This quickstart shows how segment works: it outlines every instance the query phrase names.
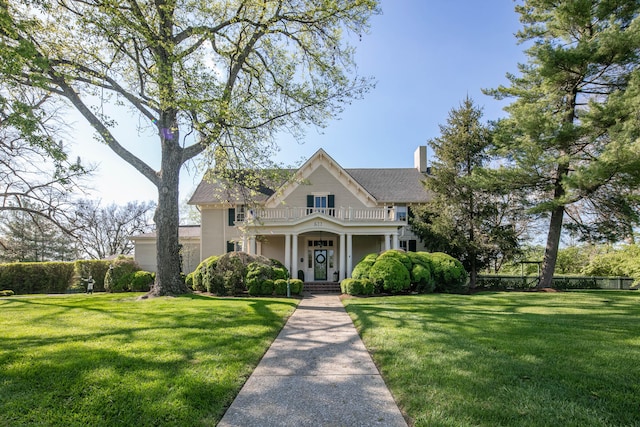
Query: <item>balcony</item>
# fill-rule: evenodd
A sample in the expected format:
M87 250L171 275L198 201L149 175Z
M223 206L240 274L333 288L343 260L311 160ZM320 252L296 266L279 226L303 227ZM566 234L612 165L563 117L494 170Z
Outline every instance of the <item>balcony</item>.
M313 216L323 216L344 222L372 223L381 222L396 222L400 225L407 225L406 216L402 211L402 218L396 220L396 207L358 208L345 207L333 208L284 207L282 208L273 208L267 209L259 208L247 210L246 221L264 224L278 224L291 222Z

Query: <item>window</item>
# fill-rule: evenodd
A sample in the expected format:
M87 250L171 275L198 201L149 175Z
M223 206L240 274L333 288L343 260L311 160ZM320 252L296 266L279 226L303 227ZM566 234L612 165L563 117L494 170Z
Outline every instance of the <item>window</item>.
M238 205L236 209L235 221L238 222L243 222L245 219L245 206L243 205Z
M415 240L402 240L400 241L399 242L399 248L405 251L410 252L416 252L417 246L417 241Z
M236 252L240 251L240 246L238 242L231 241L227 241L226 244L227 253L232 252Z
M396 220L399 221L407 221L407 207L405 206L397 206L395 207L396 215Z
M335 216L335 195L329 194L314 194L307 196L307 214L316 213L316 212L330 215Z

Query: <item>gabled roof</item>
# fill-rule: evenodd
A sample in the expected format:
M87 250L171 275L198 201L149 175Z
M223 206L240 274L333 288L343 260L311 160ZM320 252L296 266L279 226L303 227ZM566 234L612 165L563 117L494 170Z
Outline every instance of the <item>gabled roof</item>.
M319 149L316 153L307 160L296 172L293 177L266 201L266 205L270 207L275 207L300 185L300 183L308 179L314 171L323 166L337 179L343 182L351 191L355 195L360 198L364 204L375 204L376 200L370 192L356 181L330 156L322 149Z
M429 200L430 196L423 184L426 176L415 168L380 168L344 169L323 150L320 149L296 171L286 170L293 177L285 182L267 184L261 181L256 187L249 200L270 205L276 205L307 178L322 164L339 179L344 180L361 194L365 194L367 199L375 203L423 203ZM247 190L237 183L230 183L228 179L218 179L211 180L203 179L195 191L188 203L195 205L201 205L225 203L243 203L247 198Z
M345 169L349 174L365 188L371 193L378 203L423 203L429 200L430 196L422 182L427 178L415 168L393 168L389 169Z

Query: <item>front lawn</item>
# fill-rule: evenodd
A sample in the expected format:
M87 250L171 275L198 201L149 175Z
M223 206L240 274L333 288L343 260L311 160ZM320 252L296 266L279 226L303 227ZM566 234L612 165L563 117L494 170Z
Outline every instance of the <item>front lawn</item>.
M487 293L472 295L434 295L347 299L345 305L400 407L417 426L640 426L640 292L596 291L591 292L539 293Z
M193 295L145 300L135 300L140 294L95 294L83 295L11 297L0 299L0 425L13 426L174 426L215 425L295 308L297 299L222 299Z

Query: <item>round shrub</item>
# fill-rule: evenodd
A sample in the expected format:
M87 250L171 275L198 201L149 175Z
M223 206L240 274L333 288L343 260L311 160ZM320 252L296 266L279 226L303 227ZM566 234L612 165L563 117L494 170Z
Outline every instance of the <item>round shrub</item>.
M376 261L369 271L369 278L375 285L388 292L395 293L407 290L410 286L410 277L409 272L405 266L398 260L392 257L385 257Z
M365 278L369 278L369 272L378 257L378 254L368 254L356 265L352 272L352 278L359 279Z
M372 295L374 292L374 286L372 281L368 279L356 279L350 278L344 279L341 283L341 292L351 295Z
M274 291L274 281L270 279L266 279L261 283L260 287L261 291L261 295L268 296L269 296L273 295Z
M105 275L105 290L108 292L124 292L130 290L129 287L133 273L140 269L133 259L128 257L119 257L113 260Z
M302 280L298 279L290 279L289 281L290 287L290 291L292 295L298 295L302 293L303 287L304 284Z
M445 253L438 252L429 254L435 283L435 292L460 293L467 291L467 285L468 275L461 262Z
M409 272L412 267L412 261L405 251L391 249L393 250L387 250L380 254L376 260L377 263L380 259L391 258L395 259L402 263Z
M256 281L248 286L248 294L252 296L256 296L261 295L261 283Z
M195 290L193 283L194 272L191 272L185 276L185 283L188 288L191 289Z
M287 295L287 280L283 279L278 279L274 280L274 294L279 296L283 296Z
M137 271L132 274L130 285L129 286L131 291L138 292L146 292L150 291L151 287L155 280L155 276L153 273L146 271Z
M249 289L252 285L256 284L260 285L264 281L268 279L272 278L274 268L270 265L259 262L252 262L247 265L246 284Z
M410 252L406 253L412 262L412 267L410 271L410 274L412 286L412 290L419 293L432 293L435 289L435 281L433 277L430 258L428 253L422 252Z

